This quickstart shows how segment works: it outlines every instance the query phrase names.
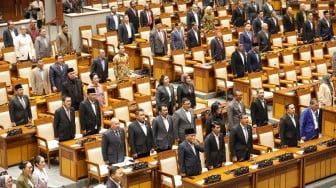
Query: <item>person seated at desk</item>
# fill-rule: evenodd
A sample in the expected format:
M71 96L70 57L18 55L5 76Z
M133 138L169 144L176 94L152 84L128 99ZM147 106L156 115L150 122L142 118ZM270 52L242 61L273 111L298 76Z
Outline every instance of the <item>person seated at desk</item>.
M128 15L125 15L122 22L118 27L118 35L119 41L120 43L125 45L126 44L130 44L134 42L135 40L135 31L134 27L132 23L130 23Z
M109 168L108 166L109 172L109 176L106 182L106 188L121 188L123 187L121 182L122 180L123 173L122 168L115 166L110 166Z
M258 89L257 90L257 98L253 101L252 101L250 109L251 109L251 114L253 128L254 127L268 125L268 116L267 103L264 97L264 89L260 88Z
M23 171L22 172L18 178L17 177L16 186L18 188L35 188L33 178L32 180L32 175L33 167L30 161L24 161L19 165L19 169Z
M202 170L200 156L199 152L204 152L205 150L204 149L196 138L196 132L194 128L188 128L184 130L185 138L185 139L178 147L178 159L180 167L180 172L182 177L189 176L195 176L201 174Z
M221 126L219 122L213 121L211 125L212 132L208 134L205 138L204 148L205 148L206 161L206 165L209 170L212 169L224 166L226 159L224 137L223 133L221 133Z
M125 53L125 49L124 45L119 45L119 50L118 54L115 55L113 59L114 71L114 75L115 73L116 80L128 80L130 74L129 67L129 58L127 53Z
M295 113L295 105L291 103L289 103L285 105L286 114L280 119L280 133L281 143L281 147L294 147L298 146L300 139L300 128L299 119L297 115Z
M249 73L253 72L257 72L262 71L262 65L261 56L259 52L259 50L258 43L254 43L252 44L253 48L247 53L247 68Z
M319 103L316 98L312 98L310 101L310 106L304 110L301 114L300 119L300 135L302 140L307 141L314 139L319 137L319 120L320 118L319 117L321 114L319 110Z
M55 138L59 140L60 142L63 141L74 139L76 130L75 132L76 127L75 122L75 112L73 107L71 107L71 97L69 96L64 96L63 94L62 99L62 106L58 108L55 112L54 117L54 122L53 122Z
M21 84L18 84L14 86L15 94L9 102L9 114L11 122L13 127L32 123L32 114L29 97L23 93L25 91L24 90Z
M152 29L150 33L149 42L150 42L151 50L153 56L162 56L166 55L168 51L167 36L166 32L162 29L162 25L161 21L157 20L155 22L155 28Z
M231 157L233 162L249 160L253 150L252 128L248 123L248 116L245 114L240 114L239 117L240 121L239 125L233 126L230 130L230 136L229 146L230 144Z
M125 130L122 128L120 128L120 124L119 119L115 117L111 119L110 124L110 129L109 129L102 134L102 140L101 144L103 160L105 161L105 164L109 165L117 163L123 162L126 155L125 134Z

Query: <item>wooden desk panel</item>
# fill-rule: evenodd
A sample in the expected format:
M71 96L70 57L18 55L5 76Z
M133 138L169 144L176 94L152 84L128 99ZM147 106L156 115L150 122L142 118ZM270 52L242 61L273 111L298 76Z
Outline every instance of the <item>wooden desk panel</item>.
M125 45L125 49L127 54L128 54L129 58L129 65L130 70L134 70L139 69L141 68L141 64L140 51L139 47L134 44L127 44L129 45Z
M201 65L194 65L194 73L193 78L194 76L194 82L195 90L207 93L211 92L215 90L215 86L214 71L212 66L210 65L205 65L199 64Z
M247 79L235 79L233 80L234 84L234 88L232 89L237 90L238 90L242 92L243 96L242 100L243 100L245 107L249 109L250 107L250 95L251 97L250 88L249 80Z
M97 35L93 36L91 40L92 40L92 57L94 58L98 57L99 53L99 49L104 49L106 53L107 52L106 45L106 41L105 37L99 36L100 35Z
M322 134L324 135L328 135L334 137L336 137L336 107L327 107L322 109Z
M22 128L23 134L7 137L6 138L6 134L7 130L1 130L0 133L0 165L1 167L6 169L10 166L18 164L26 160L31 160L37 153L37 149L36 140L35 136L36 130L35 128L31 129L29 129L23 126L18 126L14 128Z
M153 59L154 63L153 68L153 75L155 80L159 81L162 74L166 74L169 78L171 81L173 78L173 67L171 58L167 57L169 56L164 56L162 57L154 57Z

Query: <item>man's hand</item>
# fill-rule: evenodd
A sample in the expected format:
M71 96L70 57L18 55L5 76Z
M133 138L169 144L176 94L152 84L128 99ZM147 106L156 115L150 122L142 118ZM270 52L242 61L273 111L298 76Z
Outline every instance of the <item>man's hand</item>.
M180 177L185 177L187 175L184 173L179 174L182 176Z
M138 155L137 154L133 154L132 156L133 158L137 158Z
M54 91L52 92L57 92L57 89L54 85L52 89Z
M233 158L232 156L232 161L235 162L237 162L237 157L235 155Z
M104 162L106 163L104 164L109 165L109 161L108 160Z

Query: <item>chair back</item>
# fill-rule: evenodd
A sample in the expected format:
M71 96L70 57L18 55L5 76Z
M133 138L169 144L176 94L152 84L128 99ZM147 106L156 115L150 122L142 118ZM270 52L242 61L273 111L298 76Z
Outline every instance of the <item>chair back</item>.
M115 81L116 79L115 73L114 70L114 65L111 63L109 63L108 66L108 73L109 77L108 77L111 81Z
M169 150L167 151L166 151L158 153L158 161L159 169L163 172L173 175L178 175L178 165L177 161L176 150Z
M277 53L271 53L266 55L268 63L268 67L280 68L279 67L279 57Z
M141 77L143 78L139 78L135 80L136 88L137 88L137 92L143 94L151 96L151 90L150 81L149 77Z
M324 54L323 49L324 51L324 47L322 43L317 43L312 45L313 56L318 58L322 58L323 59Z
M259 144L272 148L274 148L275 147L274 140L273 125L266 125L264 126L258 127L257 126L256 131L258 138Z
M167 13L172 15L173 13L174 15L174 7L172 3L164 3L163 5L164 9L164 13Z
M9 62L11 64L15 64L16 62L17 61L15 52L14 47L8 47L6 48L2 48L1 51L3 60Z
M91 40L93 35L92 31L92 27L91 25L87 25L85 26L80 26L79 29L81 41L83 46L91 46ZM89 40L83 40L83 38L87 39ZM99 5L98 3L97 6Z
M282 38L281 34L272 34L271 36L272 46L273 46L277 47L282 48L283 44L282 43Z
M217 13L219 17L224 16L228 16L227 9L226 7L217 7Z
M79 77L81 81L85 84L87 84L91 83L90 75L91 73L91 67L87 66L83 67L79 67Z
M140 36L140 38L144 39L148 41L149 41L150 33L150 27L148 26L144 27L139 27L138 32L139 30Z
M236 49L235 43L233 42L226 42L224 43L226 58L230 59L232 55L232 54Z
M294 31L290 31L292 32L286 32L285 34L287 42L288 43L293 45L297 45L297 33Z
M59 94L56 95L47 97L46 100L48 112L54 114L57 109L62 106L62 102L61 95Z
M328 54L332 56L334 53L335 51L336 53L336 42L328 42L326 45L328 52Z
M8 105L3 105L1 106L0 107L0 114L1 124L5 130L6 129L7 129L12 127L10 118L9 113Z
M184 68L185 66L185 58L184 49L179 49L181 50L176 50L172 51L172 59L174 63L182 65ZM175 71L177 69L176 65L175 67Z
M218 63L220 64L213 64L214 71L215 75L215 78L224 78L227 82L227 64L223 63ZM219 79L216 79L216 85L220 84L218 83L221 82L223 81Z
M49 141L55 139L54 135L53 118L51 117L43 117L45 118L35 120L34 123L34 124L36 127L36 132L37 136L44 138Z
M199 61L203 63L205 63L205 59L203 47L199 46L200 47L195 47L191 49L193 60Z
M32 71L32 63L30 62L22 62L24 63L17 64L17 66L18 76L22 78L27 78L29 82L29 85L31 85L30 82L31 84L30 78Z
M118 83L117 87L118 89L119 97L122 98L126 99L130 101L133 101L134 100L133 91L133 85L131 81L125 81L127 82L122 82Z
M159 3L153 3L153 1L150 5L150 9L152 10L154 18L155 16L159 16L161 13L161 9L160 0L159 1Z
M308 45L304 46L301 46L299 49L300 59L303 60L307 61L311 61L311 47Z
M11 79L11 74L10 72L9 65L0 65L0 77L2 81L6 83L6 86L10 86L12 84Z
M129 112L128 103L126 100L122 100L118 102L116 102L111 104L113 111L114 117L118 117L118 118L127 122L131 121L130 120ZM126 124L125 127L126 129Z
M282 53L283 63L286 64L293 64L294 62L294 56L292 51L288 50L284 50Z
M298 102L299 107L300 105L300 114L304 109L304 108L308 107L310 103L311 97L311 92L310 88L301 88L297 90Z
M116 53L118 52L118 48L117 48L119 44L118 37L118 35L116 31L112 31L110 32L106 32L105 34L106 44L110 44L114 46L114 48L111 46L107 46L107 52L111 52Z
M105 36L103 35L107 32L106 23L98 23L100 24L96 24L97 32L98 35Z
M0 82L0 105L2 105L8 103L8 99L7 92L6 82Z
M153 115L153 109L152 104L151 97L150 95L146 95L144 96L140 96L135 98L135 100L137 104L139 109L140 109L140 108L144 110L145 114L151 116Z
M73 68L76 74L78 73L78 65L77 56L75 55L71 55L67 56L64 56L64 63L67 64L68 64L68 68Z

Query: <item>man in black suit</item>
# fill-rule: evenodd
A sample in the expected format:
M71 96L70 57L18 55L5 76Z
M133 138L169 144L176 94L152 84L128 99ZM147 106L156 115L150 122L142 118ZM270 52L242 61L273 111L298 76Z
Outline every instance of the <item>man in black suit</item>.
M146 3L144 7L144 10L140 12L140 23L141 27L144 27L149 26L152 30L154 23L153 25L154 19L154 18L152 10L150 10L150 8L149 3Z
M289 103L285 105L286 114L280 119L280 133L281 143L281 147L294 147L298 145L300 140L300 128L299 119L297 115L295 113L295 105L291 103Z
M263 23L262 26L262 30L258 32L257 36L257 40L259 48L259 51L260 53L270 51L271 49L270 34L268 32L268 27L267 23Z
M300 33L302 33L302 28L304 23L307 19L306 10L305 12L306 6L306 5L302 3L301 5L300 3L300 9L297 13L296 15L296 19L298 31Z
M198 6L195 4L193 4L192 7L191 12L190 10L187 14L187 28L189 31L192 27L192 23L194 22L197 23L198 29L200 29L201 19L201 15L198 10Z
M212 132L208 134L205 138L204 148L205 148L206 161L206 165L209 170L223 166L224 166L226 159L225 148L224 137L222 132L221 134L221 125L217 122L215 121L211 123L211 126Z
M294 15L292 13L292 9L293 8L289 7L288 6L287 11L285 15L283 15L282 21L283 19L284 33L292 31L295 31L295 22Z
M99 102L96 98L96 92L95 88L88 88L87 91L87 99L82 101L79 106L80 120L81 128L84 134L84 135L88 135L97 134L99 131L101 127L101 112L99 104Z
M192 47L200 46L201 44L201 39L200 32L198 28L198 24L195 22L193 22L192 25L192 29L188 30L187 35L187 45L189 49L194 48Z
M180 144L185 139L185 135L184 133L186 129L191 128L196 129L195 122L195 116L192 108L190 107L191 103L189 99L185 98L183 98L182 101L182 107L175 111L173 115L173 123L176 128L175 127L175 132L174 134L179 138L177 138Z
M130 44L135 41L135 30L132 23L129 22L129 18L126 14L123 19L123 23L119 25L118 30L118 34L119 42L123 44Z
M12 127L26 124L30 124L32 121L32 115L30 103L28 96L23 94L24 91L22 86L21 84L17 84L14 88L15 90L15 94L9 102L9 113L11 122L12 122Z
M254 36L256 36L258 32L262 29L262 23L264 23L264 15L263 11L259 11L256 18L252 21L253 30L254 32Z
M64 63L64 60L62 55L55 55L55 59L56 59L55 63L49 67L49 76L51 87L54 93L55 92L61 91L62 87L62 83L67 80L67 77L68 65Z
M247 62L245 56L243 52L243 45L237 42L236 45L236 50L232 53L231 58L231 69L234 77L237 78L244 77L247 72Z
M176 137L174 134L174 130L173 121L172 117L168 114L168 110L167 106L163 104L158 107L159 113L159 115L154 118L152 122L152 129L154 137L155 146L156 146L158 152L159 152L172 149L172 144L173 146Z
M276 13L276 11L272 11L271 16L272 17L269 17L266 21L266 22L268 25L268 30L270 35L275 34L276 34L280 31L278 19Z
M318 21L318 25L317 32L322 42L323 41L329 41L333 38L335 38L333 28L332 22L330 18L330 14L329 11L324 11L323 13L324 15L325 16Z
M232 19L231 21L234 26L239 27L244 26L245 22L245 12L243 4L241 0L238 0L237 3L237 7L233 10L232 15Z
M69 96L71 97L71 106L77 111L79 108L80 103L83 101L83 93L82 84L81 80L77 78L75 72L73 68L69 68L67 71L68 77L68 79L62 83L62 90L61 88L62 95Z
M271 16L271 12L275 9L274 8L272 4L272 0L267 0L264 4L262 8L263 13L264 11L264 16L266 19L270 17Z
M199 152L204 152L204 148L199 145L199 141L197 141L196 137L196 133L194 128L188 128L184 130L185 139L178 147L178 159L180 167L180 172L182 177L189 176L193 176L201 174L202 170Z
M251 2L247 4L246 12L247 14L247 18L250 22L251 24L252 22L256 17L257 15L257 13L260 9L259 10L259 6L256 2L256 0L251 0Z
M101 143L103 160L105 161L105 164L110 165L117 163L123 162L126 155L125 134L125 130L122 128L120 128L120 124L119 119L115 117L111 119L110 124L110 129L109 129L102 134L102 141Z
M128 17L134 28L136 34L137 32L138 34L139 22L139 18L138 11L136 9L136 2L133 0L130 1L130 6L126 12L125 11L125 15L128 15Z
M216 31L216 36L212 39L210 43L211 55L212 60L216 61L214 62L219 62L225 59L225 50L224 43L221 31Z
M117 7L113 6L111 6L110 11L111 9L111 14L108 14L106 17L106 26L107 32L116 31L118 31L118 27L120 23L120 17L117 13Z
M74 109L71 105L71 97L63 95L62 97L62 101L63 105L56 110L54 116L54 124L53 122L54 130L54 134L55 138L61 141L59 142L73 139L75 136L76 129L75 120L75 114Z
M135 111L136 119L134 122L129 125L128 130L128 135L129 143L131 150L131 156L134 158L138 158L145 157L150 155L150 153L154 151L155 143L153 139L153 136L152 129L148 121L145 120L145 116L144 111L143 109L138 109Z
M310 44L314 42L315 34L315 25L313 20L313 16L312 12L309 12L307 16L307 21L304 22L302 26L302 35L304 43L310 43Z
M121 188L123 187L121 181L122 183L123 170L122 168L115 166L110 166L108 167L109 173L109 177L106 181L106 187L109 188Z
M230 131L230 141L229 141L231 156L233 162L249 160L252 153L253 148L252 143L253 142L252 137L252 128L248 123L248 116L245 114L240 114L240 124L231 128Z
M10 20L7 23L8 29L4 30L3 33L3 39L4 45L6 48L9 47L14 47L14 41L12 35L17 36L19 35L18 31L14 26L14 22Z
M99 83L103 83L106 82L109 75L108 74L108 61L105 56L105 50L103 49L99 49L99 53L97 58L93 60L92 64L91 65L91 74L94 73L96 73L98 76L100 80L99 79Z
M268 123L268 116L267 103L265 99L264 98L264 90L261 88L260 87L257 91L257 98L253 101L252 101L250 109L251 109L251 113L252 123L253 127L267 125Z

